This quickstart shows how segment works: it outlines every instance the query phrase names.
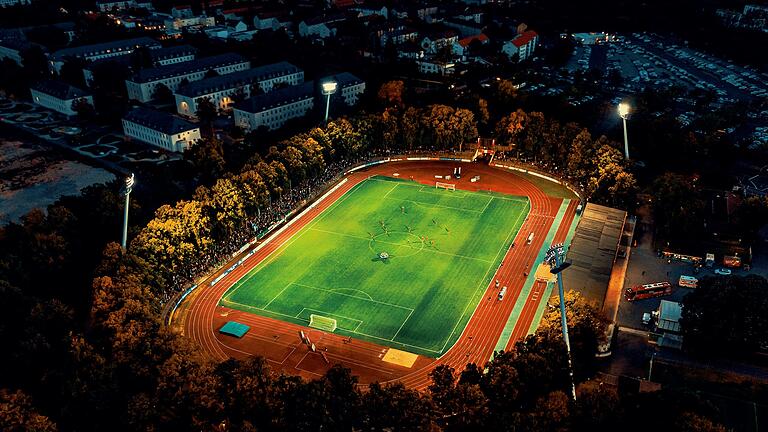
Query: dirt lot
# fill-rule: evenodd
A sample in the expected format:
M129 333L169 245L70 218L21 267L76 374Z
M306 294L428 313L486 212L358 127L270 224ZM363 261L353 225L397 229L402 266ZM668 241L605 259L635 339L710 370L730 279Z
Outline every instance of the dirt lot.
M44 208L62 196L76 194L89 185L106 182L114 179L114 175L106 170L89 166L80 162L67 159L59 152L42 145L8 139L0 139L0 200L3 204L0 210L0 226L17 219L37 206Z

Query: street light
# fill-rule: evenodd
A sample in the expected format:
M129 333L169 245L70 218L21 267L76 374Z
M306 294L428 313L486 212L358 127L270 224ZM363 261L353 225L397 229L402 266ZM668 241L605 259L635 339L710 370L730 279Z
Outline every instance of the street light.
M322 84L322 94L327 96L327 101L325 115L325 123L327 124L329 116L330 97L337 91L338 83L334 81L330 81Z
M571 381L571 387L572 399L576 401L576 395L571 356L565 306L564 291L561 272L571 265L563 261L565 254L565 245L562 243L552 245L546 254L545 260L550 266L550 272L556 275L558 284L560 303L561 321L563 336L566 348L568 361L569 373Z
M624 143L625 151L625 157L628 161L629 157L628 141L627 128L627 118L630 112L630 108L629 103L623 102L618 105L618 112L619 116L623 119Z
M124 250L126 249L127 241L128 216L129 208L129 197L133 187L135 184L135 176L132 172L129 177L126 177L124 185L122 192L125 196L124 213L123 228L122 237L122 241L121 245Z

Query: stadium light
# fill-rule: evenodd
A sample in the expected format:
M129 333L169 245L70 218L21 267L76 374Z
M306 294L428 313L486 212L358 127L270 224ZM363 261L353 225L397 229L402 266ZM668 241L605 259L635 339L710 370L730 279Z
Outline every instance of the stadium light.
M563 243L553 244L547 252L544 260L550 265L551 273L556 275L558 284L560 303L561 321L563 337L565 343L567 354L570 379L571 379L571 386L572 400L576 400L575 384L574 380L570 346L567 323L565 307L564 291L562 279L562 271L570 265L569 263L564 263L563 259L565 255L565 247Z
M628 141L627 126L627 119L630 112L630 106L627 102L623 102L618 105L618 115L622 118L623 122L624 142L625 157L628 161L629 157Z
M129 177L126 177L124 185L122 192L125 196L124 213L123 227L122 236L122 240L121 244L124 251L126 249L127 241L128 214L129 210L129 200L130 194L135 183L135 176L132 172Z
M322 94L327 96L327 101L325 115L325 123L327 124L329 116L330 97L337 91L338 83L334 81L330 81L322 84Z

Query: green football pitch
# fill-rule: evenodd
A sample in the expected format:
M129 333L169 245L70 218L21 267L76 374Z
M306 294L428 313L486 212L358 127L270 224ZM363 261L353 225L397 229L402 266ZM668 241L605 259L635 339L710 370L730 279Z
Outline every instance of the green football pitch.
M312 314L336 319L337 333L433 357L441 356L459 337L531 207L527 198L488 192L451 191L386 177L372 177L356 185L231 287L219 302L224 306L307 326Z

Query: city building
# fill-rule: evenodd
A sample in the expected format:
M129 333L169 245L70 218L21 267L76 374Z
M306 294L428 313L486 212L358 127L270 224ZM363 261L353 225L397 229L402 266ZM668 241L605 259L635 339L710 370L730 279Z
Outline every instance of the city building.
M617 39L615 35L611 35L607 33L603 32L591 32L587 33L576 33L572 34L572 36L576 42L585 45L592 45L610 42L615 42Z
M455 71L455 63L451 62L447 62L435 60L424 59L422 60L417 60L416 62L420 73L425 74L438 74L442 76L453 75Z
M96 4L97 9L102 12L110 12L123 10L137 7L137 2L134 0L123 0L119 1L97 1Z
M90 93L86 91L72 86L62 81L45 80L33 85L30 89L32 100L35 104L58 112L68 116L73 116L78 113L72 108L76 101L82 100L88 104L93 105L93 99Z
M288 12L284 10L279 11L263 12L259 12L254 15L253 21L253 25L256 30L277 30L281 28L290 28L291 24L290 16Z
M196 58L198 50L190 45L181 45L164 48L149 50L149 53L153 67L157 67L162 66L190 61ZM131 62L130 56L122 56L122 57L102 59L90 62L83 68L83 73L86 84L90 86L93 79L93 71L102 65L108 62L117 62L130 70L133 66Z
M452 30L448 30L442 32L434 33L423 38L420 43L421 46L424 51L429 54L437 54L442 48L451 46L458 41L458 34Z
M263 126L271 130L280 128L288 120L305 116L314 107L315 91L314 82L310 81L305 83L272 91L268 93L255 96L238 103L234 107L234 124L248 131L255 130Z
M231 53L227 53L185 62L165 65L155 68L142 70L126 81L127 90L129 99L146 102L152 99L158 85L163 84L174 93L182 84L203 79L208 71L214 71L220 75L245 70L250 67L250 62L239 55Z
M299 27L299 35L302 37L324 39L336 34L336 29L333 24L341 22L346 19L344 14L335 14L331 15L325 15L319 16L300 22Z
M201 16L181 17L173 17L164 21L164 24L166 29L166 33L170 35L179 34L183 29L194 30L198 30L216 25L215 18L202 15Z
M250 97L260 90L265 93L271 91L275 85L280 83L292 86L302 83L304 79L304 71L286 61L255 68L192 82L179 88L175 94L176 106L179 114L192 117L196 116L198 102L203 99L209 99L219 110L228 110L238 98L233 96L238 95L241 100Z
M338 88L336 93L331 97L334 98L341 97L345 104L349 106L353 106L357 104L361 95L365 92L366 85L365 81L352 74L347 72L344 72L339 74L323 78L319 80L320 83L333 81L337 83Z
M656 341L659 346L680 349L682 346L683 339L680 321L682 316L682 306L680 303L666 300L661 300L658 310L653 314L656 319L655 330Z
M149 37L142 37L138 38L121 40L97 44L66 48L56 51L50 56L49 67L54 72L59 73L61 68L67 58L76 58L91 61L107 58L121 56L130 54L136 49L140 47L146 47L152 49L158 49L162 47L160 43Z
M27 5L31 4L31 0L0 0L0 8L3 8L18 5Z
M534 52L539 39L538 35L535 31L529 30L520 34L510 41L505 42L502 48L502 52L508 56L511 60L515 55L520 63L521 62L531 57Z
M378 15L388 19L389 15L388 8L385 6L378 7L372 6L360 5L358 6L354 6L349 8L349 10L357 12L358 17L365 17L369 16Z
M453 54L462 57L467 56L470 52L472 43L474 42L481 45L486 45L489 41L488 37L484 34L479 34L463 38L453 44L452 48Z
M188 148L197 140L201 138L199 126L178 117L167 113L140 107L132 110L122 119L124 134L128 137L174 152L182 152Z
M0 60L8 58L23 67L22 54L23 52L35 46L39 47L45 52L45 48L40 45L28 42L26 39L10 39L6 40L0 41Z

